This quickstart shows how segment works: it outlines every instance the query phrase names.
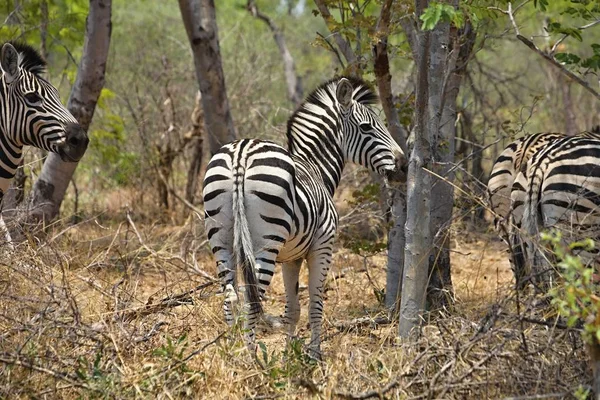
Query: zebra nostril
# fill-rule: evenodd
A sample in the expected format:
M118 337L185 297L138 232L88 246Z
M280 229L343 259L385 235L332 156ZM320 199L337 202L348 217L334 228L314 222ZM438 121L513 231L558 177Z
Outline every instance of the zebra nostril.
M69 145L73 146L74 147L78 146L80 144L80 140L76 137L72 136L74 137L69 138L68 141Z

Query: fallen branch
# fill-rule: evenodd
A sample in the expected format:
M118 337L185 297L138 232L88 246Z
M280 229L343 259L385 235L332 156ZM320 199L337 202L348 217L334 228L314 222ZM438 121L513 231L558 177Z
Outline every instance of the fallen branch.
M142 317L155 313L163 311L167 309L177 307L183 305L194 305L192 294L205 289L216 283L216 281L211 281L197 286L194 288L182 293L165 297L156 303L152 303L152 298L148 299L147 304L141 307L126 311L128 312L122 314L124 320L130 320L135 318ZM202 298L206 298L210 296L205 296Z
M385 316L374 317L376 318L368 317L364 317L358 318L348 321L341 321L334 324L335 328L341 331L347 331L351 329L368 326L373 327L380 325L387 325L392 322L389 317Z

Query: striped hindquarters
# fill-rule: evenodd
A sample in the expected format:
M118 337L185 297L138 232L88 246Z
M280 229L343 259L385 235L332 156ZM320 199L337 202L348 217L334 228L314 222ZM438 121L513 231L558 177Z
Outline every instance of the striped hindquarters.
M529 168L528 186L523 215L523 232L530 239L537 237L538 232L551 228L560 230L564 241L568 243L588 238L595 240L600 239L600 140L583 136L576 136L560 140L549 146ZM533 267L537 268L536 248L532 247L528 258Z
M491 171L487 187L488 197L490 206L495 215L494 219L496 227L498 222L506 218L511 207L511 190L517 174L524 168L530 158L541 149L555 140L565 136L559 133L551 133L545 132L526 136L511 143L506 147L496 160Z

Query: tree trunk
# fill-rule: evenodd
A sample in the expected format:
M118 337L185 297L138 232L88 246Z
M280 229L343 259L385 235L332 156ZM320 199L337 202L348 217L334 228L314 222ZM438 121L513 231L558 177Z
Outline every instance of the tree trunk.
M407 215L405 231L406 236L405 257L399 321L399 337L408 338L418 333L421 321L421 316L425 306L425 296L428 278L428 271L427 267L432 243L430 231L430 202L431 180L430 174L425 169L430 169L431 155L429 128L427 122L430 117L428 110L428 89L430 32L419 30L417 34L418 49L415 118L415 142L410 158L407 185ZM416 14L417 20L428 5L428 0L416 0Z
M433 310L448 308L453 304L454 298L451 276L450 253L449 247L454 195L454 176L453 167L455 151L456 121L456 104L460 86L475 38L475 34L470 24L466 24L461 36L455 28L451 29L447 23L438 24L432 33L432 60L430 66L430 101L429 105L430 113L438 111L435 118L430 118L430 128L433 133L434 165L434 172L443 179L433 177L431 205L431 231L434 238L434 251L430 257L430 279L428 287L428 309ZM458 1L454 1L453 5L458 7Z
M236 134L227 96L224 75L222 66L216 20L214 0L179 0L179 6L186 31L192 48L198 84L201 91L205 125L208 136L211 154L216 153L222 145L235 140Z
M83 51L75 83L72 89L67 105L69 110L78 121L83 129L87 131L92 120L97 102L105 82L105 72L111 33L111 0L90 0L89 12L86 23L86 32ZM68 186L78 164L69 162L63 162L58 154L50 153L44 164L38 179L33 186L31 203L32 211L31 217L35 221L49 221L57 216Z
M303 100L303 93L301 81L297 74L294 60L286 44L285 38L281 31L269 17L261 12L256 5L254 0L248 0L247 9L253 16L265 22L269 27L273 35L275 41L278 47L283 60L284 69L289 99L296 108Z
M201 94L198 92L194 109L191 117L192 123L192 128L186 135L186 139L188 135L192 143L192 148L191 163L187 175L186 191L185 198L189 203L194 204L203 161L203 147L204 149L203 130L204 122L203 111L201 105Z
M388 128L392 136L407 155L406 133L400 122L393 98L387 44L391 14L392 0L386 0L383 5L376 28L378 42L373 46L374 60L374 70L383 110L386 116ZM399 188L395 188L387 199L391 201L391 213L392 227L388 234L388 252L385 305L390 311L394 311L398 308L398 304L404 264L404 247L405 243L404 228L406 217L406 196Z

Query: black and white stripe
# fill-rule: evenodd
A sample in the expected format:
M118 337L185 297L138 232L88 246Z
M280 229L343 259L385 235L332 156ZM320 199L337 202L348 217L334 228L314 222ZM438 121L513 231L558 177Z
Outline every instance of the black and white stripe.
M245 290L250 307L246 321L250 342L254 341L254 327L261 310L260 299L269 285L273 275L276 261L284 263L282 270L286 293L285 321L290 335L294 334L300 311L298 292L299 271L303 260L307 260L309 275L309 319L311 327L311 350L317 357L320 353L320 338L323 304L322 291L332 257L334 238L339 218L332 199L347 161L355 162L391 179L402 180L405 176L406 161L402 152L378 117L370 107L378 98L364 82L354 78L341 78L328 81L315 90L290 118L287 131L288 149L268 141L245 139L224 146L210 161L204 181L205 226L226 296L224 304L225 318L229 324L233 323L232 304L237 298L235 278L237 267L241 266L246 284Z
M42 77L47 64L32 47L18 42L7 42L1 46L0 65L2 74L0 78L0 200L7 189L23 156L23 146L28 145L59 154L64 161L79 161L87 148L88 139L86 134L69 111L60 102L58 90Z
M517 250L513 261L518 280L533 276L535 282L545 285L551 280L552 276L541 252L540 246L536 242L540 232L552 227L559 229L565 242L577 241L587 237L598 240L600 235L600 140L596 133L588 133L557 139L530 159L523 174L516 179L523 181L525 195L521 190L513 195L513 208L518 205L517 200L522 200L522 221L515 220L516 229L511 233L511 242ZM589 262L589 254L582 253Z
M522 137L510 143L497 158L493 166L488 180L487 189L488 200L490 208L494 215L494 224L496 228L500 228L500 225L507 221L508 214L511 207L511 191L518 173L524 168L531 157L540 150L555 140L566 136L560 133L543 132Z

